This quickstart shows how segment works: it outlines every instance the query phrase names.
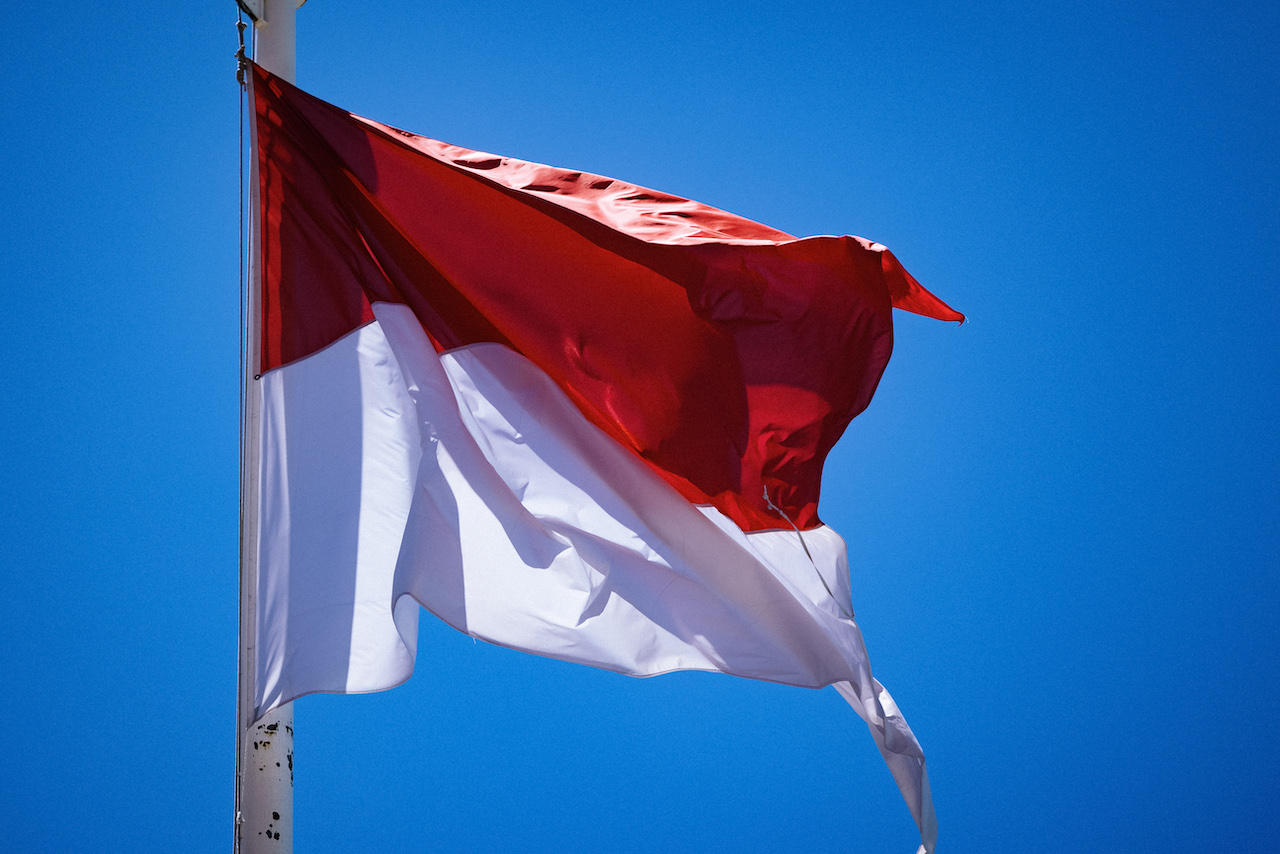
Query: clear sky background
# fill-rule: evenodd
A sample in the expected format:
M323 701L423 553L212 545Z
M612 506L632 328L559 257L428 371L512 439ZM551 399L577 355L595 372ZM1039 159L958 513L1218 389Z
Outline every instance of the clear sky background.
M893 693L927 753L944 852L1271 851L1277 837L1280 518L1276 319L1280 303L1280 13L1274 3L954 2L599 4L310 1L299 13L299 85L351 111L471 148L608 175L715 205L799 235L852 232L887 244L923 284L971 318L962 328L899 313L896 352L870 409L854 423L826 468L821 514L850 543L854 604L878 676ZM11 308L0 315L3 595L0 599L0 849L7 851L227 851L231 841L237 609L237 93L234 2L14 3L5 8L2 273ZM638 680L486 646L424 618L414 679L383 695L306 697L296 704L296 842L298 851L637 852L914 851L917 832L862 723L833 690L810 691L698 673Z

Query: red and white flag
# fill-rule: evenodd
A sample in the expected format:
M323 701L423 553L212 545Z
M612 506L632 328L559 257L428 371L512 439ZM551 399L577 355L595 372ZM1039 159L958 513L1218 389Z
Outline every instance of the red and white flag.
M889 695L873 677L852 609L845 544L816 514L823 460L847 425L868 404L891 353L893 306L949 321L964 319L921 287L884 247L853 237L798 238L704 205L606 178L462 149L350 115L255 67L257 174L260 193L260 399L258 596L254 702L257 716L307 692L370 692L400 684L413 670L419 605L468 635L508 647L639 676L694 668L812 688L834 685L866 721L931 850L936 832L922 751Z

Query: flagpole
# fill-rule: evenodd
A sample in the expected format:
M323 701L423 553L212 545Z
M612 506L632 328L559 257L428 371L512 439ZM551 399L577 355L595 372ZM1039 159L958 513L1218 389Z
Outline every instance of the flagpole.
M260 233L257 201L250 203L249 268L244 356L241 479L240 673L238 691L234 853L245 854L293 854L293 704L283 704L253 723L256 667L255 658L258 576L258 490L261 402L257 373L260 363ZM277 76L296 83L296 11L306 0L237 0L254 21L253 60ZM256 121L250 113L252 163L251 198L257 199ZM252 112L252 83L250 79L250 108Z

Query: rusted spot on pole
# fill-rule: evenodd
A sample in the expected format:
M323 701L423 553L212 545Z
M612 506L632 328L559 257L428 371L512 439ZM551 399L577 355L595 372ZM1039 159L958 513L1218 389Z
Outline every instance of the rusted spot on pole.
M293 775L292 770L293 741L292 708L287 706L272 713L253 726L246 743L251 760L245 763L244 795L242 799L240 833L241 854L292 854L291 824Z

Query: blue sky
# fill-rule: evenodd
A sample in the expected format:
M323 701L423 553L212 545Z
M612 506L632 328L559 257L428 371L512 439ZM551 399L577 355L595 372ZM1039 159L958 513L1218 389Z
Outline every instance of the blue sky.
M1249 851L1269 849L1277 834L1279 490L1276 309L1280 308L1280 12L1266 4L1045 3L670 4L500 3L470 7L312 0L299 13L299 84L349 110L459 145L611 176L710 203L796 234L855 233L887 244L922 283L971 318L962 328L899 313L896 352L872 406L852 426L826 468L821 514L850 544L855 607L879 678L891 689L928 754L943 851ZM19 4L6 11L4 159L4 280L16 303L0 319L4 530L0 755L6 851L225 851L231 832L237 594L237 122L235 3ZM637 680L485 646L424 618L416 677L384 695L306 698L297 704L296 839L299 851L913 851L916 831L862 724L837 695L697 673Z

